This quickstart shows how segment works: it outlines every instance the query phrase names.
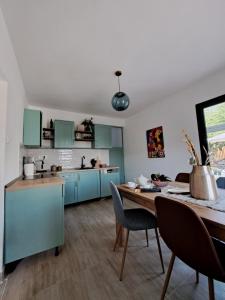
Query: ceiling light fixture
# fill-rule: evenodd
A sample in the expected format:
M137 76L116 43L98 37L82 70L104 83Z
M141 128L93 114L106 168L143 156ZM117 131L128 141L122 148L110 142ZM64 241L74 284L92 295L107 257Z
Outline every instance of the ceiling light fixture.
M122 73L121 71L116 71L114 75L118 77L118 80L119 92L115 93L112 99L112 107L117 111L123 111L127 109L129 105L129 98L125 93L120 91L120 81L119 77L123 74Z

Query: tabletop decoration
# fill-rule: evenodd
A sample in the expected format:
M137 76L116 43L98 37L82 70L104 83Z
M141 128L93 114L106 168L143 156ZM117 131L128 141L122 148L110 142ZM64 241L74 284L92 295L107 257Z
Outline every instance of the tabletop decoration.
M217 185L216 184L215 177L209 164L210 160L210 154L204 149L206 152L207 156L206 160L203 165L200 160L198 154L192 141L188 134L184 131L183 130L184 138L188 151L191 155L190 162L193 166L192 173L191 171L190 178L190 192L192 197L197 199L215 201L218 197Z

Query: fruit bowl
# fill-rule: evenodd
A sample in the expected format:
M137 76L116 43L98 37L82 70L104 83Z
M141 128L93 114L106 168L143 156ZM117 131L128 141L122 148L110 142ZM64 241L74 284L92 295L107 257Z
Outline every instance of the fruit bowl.
M167 186L169 182L167 181L153 180L152 182L155 186L160 187L166 187Z

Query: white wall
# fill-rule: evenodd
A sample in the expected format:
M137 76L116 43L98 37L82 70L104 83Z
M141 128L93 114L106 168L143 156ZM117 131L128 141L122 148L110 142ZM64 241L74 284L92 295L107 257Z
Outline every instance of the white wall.
M5 170L5 177L4 179L5 183L9 182L20 174L20 144L22 141L23 112L24 106L26 101L25 92L14 52L7 29L2 12L0 7L0 72L4 80L8 82L7 114L6 135L6 147Z
M132 180L141 174L149 177L151 173L162 173L175 178L176 174L181 171L185 171L189 172L191 168L188 161L189 157L184 144L181 131L184 129L189 133L199 151L199 143L195 108L195 104L202 102L220 95L225 94L225 69L194 84L188 88L176 94L156 103L150 105L148 109L127 119L124 132L125 150L125 168L127 180ZM146 130L162 125L164 132L165 154L165 158L147 158Z
M23 86L16 59L1 9L0 7L0 79L5 82L1 84L0 101L0 128L1 132L0 139L1 144L0 151L0 159L1 157L0 166L1 171L0 186L0 273L2 272L3 260L3 243L4 221L4 184L12 180L20 174L20 144L22 140L22 132L23 112L25 101L25 92ZM8 85L7 94L7 100L6 97L6 84ZM3 165L3 160L4 158L5 165Z
M0 80L0 129L1 127L0 134L0 246L1 244L0 253L0 274L2 271L2 265L3 263L2 259L3 255L2 248L4 237L4 229L3 231L4 225L4 194L5 162L5 152L6 130L6 125L7 103L7 85L6 81L4 81Z

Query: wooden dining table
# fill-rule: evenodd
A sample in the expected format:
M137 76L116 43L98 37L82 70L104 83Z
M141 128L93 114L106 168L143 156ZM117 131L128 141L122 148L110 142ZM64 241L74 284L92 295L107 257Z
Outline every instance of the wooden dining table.
M218 211L207 207L179 200L173 197L173 194L163 194L159 192L154 193L144 192L138 192L137 190L131 189L125 184L117 186L120 193L122 197L135 202L145 208L151 210L149 211L155 212L155 201L154 201L157 196L163 196L168 198L172 200L180 201L192 208L203 221L209 231L210 235L221 240L225 242L225 212ZM189 184L177 182L170 182L169 185L178 188L188 188Z

